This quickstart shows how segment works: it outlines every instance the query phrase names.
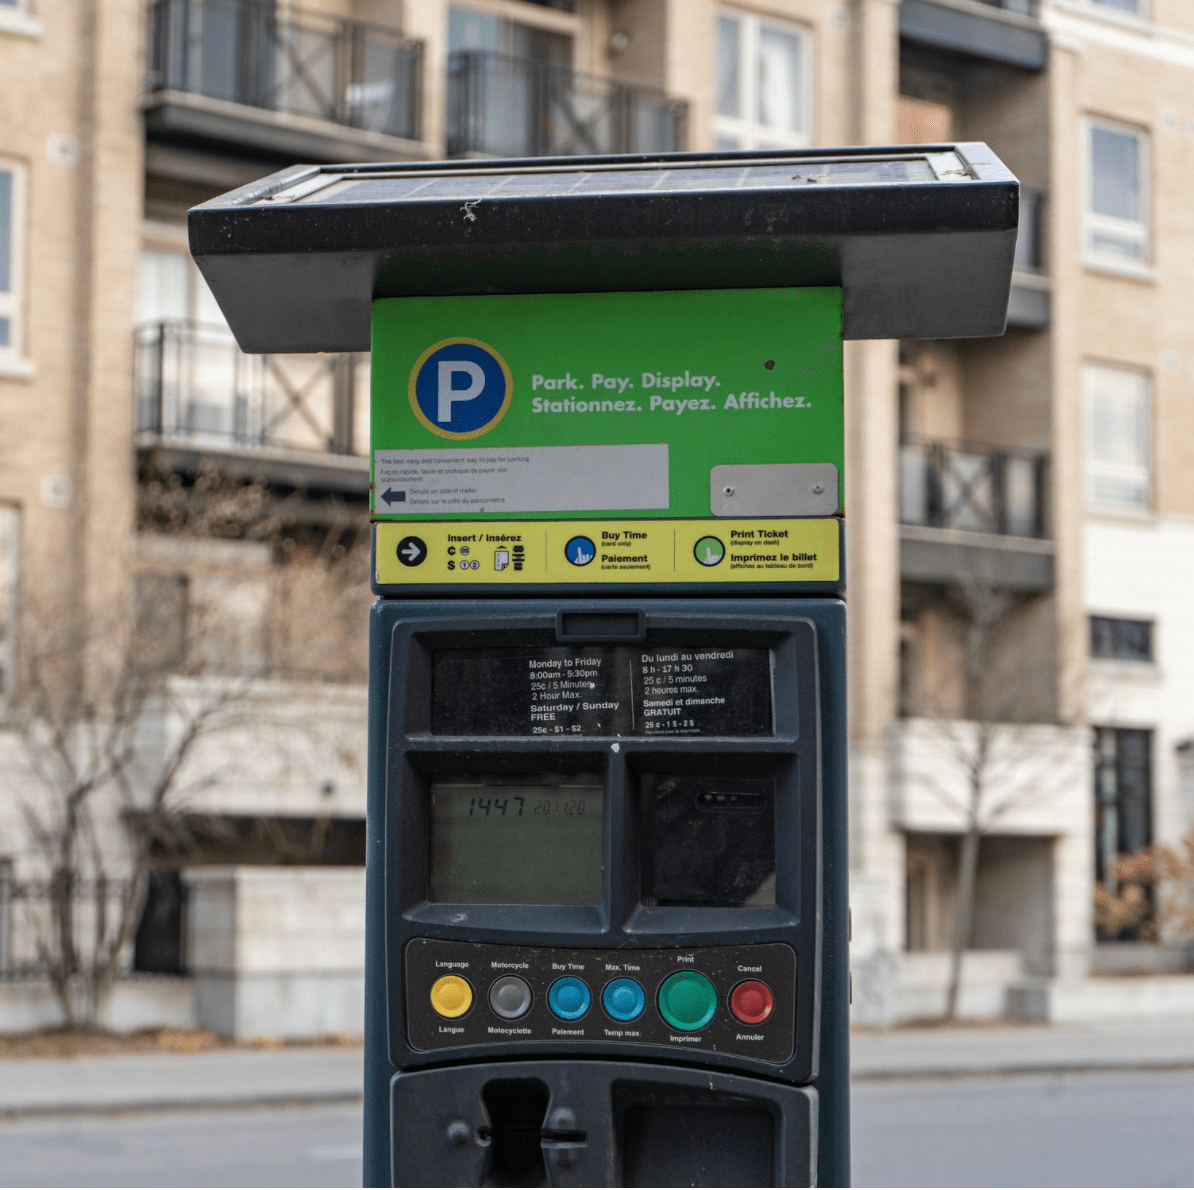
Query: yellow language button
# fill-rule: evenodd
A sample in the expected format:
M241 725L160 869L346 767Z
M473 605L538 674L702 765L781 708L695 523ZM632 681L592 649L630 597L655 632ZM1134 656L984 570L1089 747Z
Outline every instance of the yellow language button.
M450 1019L461 1017L469 1011L473 1002L473 992L469 983L458 975L447 975L437 979L430 992L431 1007L441 1016Z

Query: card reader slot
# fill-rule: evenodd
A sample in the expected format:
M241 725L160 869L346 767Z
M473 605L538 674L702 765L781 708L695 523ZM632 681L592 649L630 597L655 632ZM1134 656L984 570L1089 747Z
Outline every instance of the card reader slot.
M642 610L611 611L562 611L557 614L556 637L560 643L618 642L642 642L646 635L646 616Z

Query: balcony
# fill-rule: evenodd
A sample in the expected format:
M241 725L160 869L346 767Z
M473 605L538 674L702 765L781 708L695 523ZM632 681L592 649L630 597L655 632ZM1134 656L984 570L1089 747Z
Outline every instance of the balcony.
M234 149L274 160L383 160L425 155L420 138L421 44L391 29L288 7L281 13L264 0L150 0L145 117L150 143Z
M1048 455L1028 450L905 438L899 449L899 514L901 525L901 576L909 581L947 583L971 577L1026 591L1048 591L1053 585L1053 543L1048 539L1047 516Z
M656 90L578 72L539 61L486 52L463 51L450 54L448 71L447 150L450 156L474 155L503 157L558 156L679 151L686 147L687 104Z
M291 487L339 492L362 497L368 492L368 355L247 355L239 350L227 329L164 321L137 328L135 359L136 440L139 450L156 452L165 464L177 468L192 467L203 457L219 457L223 471L257 475Z
M1019 229L1014 259L1012 283L1008 311L1008 326L1039 329L1049 325L1051 314L1050 280L1045 274L1044 232L1045 224L1045 192L1023 187L1020 192Z
M987 62L994 62L1034 71L1043 70L1047 62L1048 45L1044 30L1037 19L1038 7L1036 0L902 0L899 10L899 34L903 40Z

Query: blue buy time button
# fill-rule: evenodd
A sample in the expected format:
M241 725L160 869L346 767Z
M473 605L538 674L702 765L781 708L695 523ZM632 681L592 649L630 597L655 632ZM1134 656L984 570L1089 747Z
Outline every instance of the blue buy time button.
M586 983L576 977L565 977L555 981L549 990L548 1003L552 1012L561 1019L570 1021L579 1019L587 1013L591 1005L591 993Z

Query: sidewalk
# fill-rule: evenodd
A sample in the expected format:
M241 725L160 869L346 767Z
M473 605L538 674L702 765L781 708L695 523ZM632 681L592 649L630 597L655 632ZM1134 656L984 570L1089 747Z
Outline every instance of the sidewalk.
M855 1032L851 1038L851 1067L854 1080L915 1078L923 1079L1023 1073L1084 1072L1104 1070L1194 1069L1194 1019L1145 1022L911 1029L893 1030L885 1033Z
M92 1057L0 1060L0 1118L26 1115L182 1108L286 1105L359 1101L362 1093L362 1052L358 1049L339 1046L270 1050L239 1049L196 1053L161 1053Z
M307 1048L140 1054L100 1057L0 1060L0 1117L213 1107L226 1108L358 1101L361 1097L362 1055L358 1048ZM896 1030L885 1033L857 1032L850 1038L854 1080L928 1079L1012 1074L1194 1068L1194 1019L1135 1024L975 1027Z

